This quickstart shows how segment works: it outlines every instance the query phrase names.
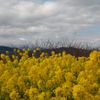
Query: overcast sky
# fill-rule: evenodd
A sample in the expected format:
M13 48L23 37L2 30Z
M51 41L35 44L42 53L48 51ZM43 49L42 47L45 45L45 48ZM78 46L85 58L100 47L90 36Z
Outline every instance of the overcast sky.
M0 0L0 44L7 44L11 43L14 44L19 43L19 44L24 42L25 41L33 41L42 39L46 39L61 40L63 37L64 39L67 38L84 40L91 41L99 41L100 43L100 0Z

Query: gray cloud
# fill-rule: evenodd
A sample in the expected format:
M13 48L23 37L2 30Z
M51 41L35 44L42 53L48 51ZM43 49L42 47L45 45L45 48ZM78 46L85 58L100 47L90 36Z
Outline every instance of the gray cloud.
M50 38L48 37L55 39L55 37L65 37L63 36L69 37L73 36L73 33L82 31L84 29L93 25L100 24L100 4L100 0L58 0L8 0L0 0L0 36L5 42L4 38L10 37L15 39L17 41L18 38L27 38L27 37L32 39L45 38Z

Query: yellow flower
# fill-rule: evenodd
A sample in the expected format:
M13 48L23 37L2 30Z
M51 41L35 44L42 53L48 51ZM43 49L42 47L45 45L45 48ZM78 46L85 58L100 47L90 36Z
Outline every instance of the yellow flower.
M30 100L37 100L38 96L39 93L37 88L30 88L29 91L28 95L29 99Z
M39 48L34 49L37 51L38 51L41 49Z
M76 100L85 100L85 98L86 92L84 87L80 85L75 85L73 88L73 96L74 96Z
M90 53L90 58L91 60L95 60L97 57L99 53L96 51L94 51Z
M45 100L45 96L46 96L45 92L43 92L38 95L38 100Z
M29 57L28 53L30 52L30 49L26 50L26 49L21 50L16 48L15 52L19 55L13 54L9 56L4 54L0 54L0 99L7 100L11 99L12 100L67 100L65 99L72 100L72 99L79 100L100 100L100 52L98 51L92 51L89 57L79 57L78 59L75 57L65 53L65 51L59 54L56 54L53 50L51 56L49 56L44 52L41 54L39 58L37 58L33 55L32 57ZM35 52L36 52L40 49L36 47Z
M18 93L14 90L10 93L10 99L13 100L18 100L19 98L19 97Z
M61 96L62 92L62 88L61 87L57 87L54 91L55 91L56 96Z

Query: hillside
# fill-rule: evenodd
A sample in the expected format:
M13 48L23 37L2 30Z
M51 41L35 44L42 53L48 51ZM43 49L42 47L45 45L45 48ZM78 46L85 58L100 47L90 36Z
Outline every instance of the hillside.
M50 56L52 51L56 51L54 52L57 53L57 54L63 52L64 51L68 54L70 54L76 57L80 57L83 56L88 57L91 51L95 50L93 49L84 49L72 47L61 47L57 48L53 48L47 49L45 48L41 48L39 52L38 50L35 54L36 57L39 57L42 52L44 52L48 54ZM13 47L1 46L0 47L0 54L3 53L5 54L7 50L8 51L9 51L10 56L11 54L15 53L14 50L14 48ZM32 54L33 50L30 50L29 55L32 56ZM17 49L19 49L18 47ZM21 48L20 50L22 50Z

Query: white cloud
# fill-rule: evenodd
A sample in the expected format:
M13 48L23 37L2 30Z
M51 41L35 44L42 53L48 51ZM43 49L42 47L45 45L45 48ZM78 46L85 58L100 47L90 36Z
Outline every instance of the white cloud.
M19 40L26 41L26 39L21 37L20 36Z
M36 39L43 38L43 39L47 38L51 38L55 39L55 38L59 37L58 40L61 37L72 37L73 35L73 33L78 32L78 33L84 29L93 25L100 24L100 0L58 0L9 0L9 3L8 0L0 0L0 35L3 41L4 37L6 37L8 36L15 39L19 38L20 35L24 37L25 37L29 36L28 38L28 40L30 36L31 39Z
M49 1L45 2L39 9L39 12L42 12L44 14L49 13L53 13L56 9L56 3L54 2L49 2L51 1L47 2Z

